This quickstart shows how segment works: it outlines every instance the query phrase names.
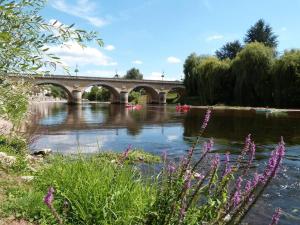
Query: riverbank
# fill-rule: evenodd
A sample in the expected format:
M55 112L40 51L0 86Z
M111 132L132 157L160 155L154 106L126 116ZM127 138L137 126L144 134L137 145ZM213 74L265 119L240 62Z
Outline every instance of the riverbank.
M277 108L259 107L252 107L234 106L225 106L221 105L205 106L193 106L192 104L191 108L195 108L204 109L210 108L214 110L232 110L251 111L249 110L260 112L267 112L271 113L282 112L300 112L300 109L281 109Z

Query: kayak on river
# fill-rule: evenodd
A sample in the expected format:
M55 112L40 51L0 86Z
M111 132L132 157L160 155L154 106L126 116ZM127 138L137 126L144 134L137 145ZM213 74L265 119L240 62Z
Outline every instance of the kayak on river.
M142 109L142 105L137 104L137 105L130 104L126 104L125 107L132 110L138 110Z
M191 106L189 105L185 105L187 104L184 105L180 106L182 105L177 105L176 107L176 111L186 111L190 110Z

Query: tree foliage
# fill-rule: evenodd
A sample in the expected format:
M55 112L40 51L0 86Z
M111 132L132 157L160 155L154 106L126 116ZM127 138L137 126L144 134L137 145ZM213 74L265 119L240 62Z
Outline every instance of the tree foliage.
M131 68L133 69L128 70L125 76L124 75L124 79L128 79L141 80L143 79L143 75L144 74L140 73L139 69L135 68Z
M25 116L27 111L28 105L28 89L27 85L22 82L16 83L18 84L13 84L7 81L0 81L0 118L2 118L10 121L15 125L13 126L18 126L20 122Z
M6 78L8 74L23 75L42 74L49 73L50 68L56 68L57 65L62 65L60 59L49 51L52 46L60 46L65 45L70 42L75 42L84 47L87 42L94 40L100 45L103 45L102 40L97 38L97 32L89 32L75 28L74 24L70 25L63 24L58 21L46 21L40 14L40 12L46 4L46 0L20 0L16 1L4 0L0 2L0 87L1 91L0 108L0 117L3 117L16 123L18 119L22 119L27 108L29 90L24 84L7 82ZM23 116L19 115L23 112ZM12 112L16 113L13 116Z
M190 96L199 96L201 104L213 104L220 103L229 102L231 98L232 86L232 79L229 72L230 66L228 61L221 61L214 57L197 56L196 54L192 54L186 59L184 66L184 72L185 76L184 83L186 87L187 91Z
M234 60L232 64L232 72L236 79L235 84L234 93L235 103L246 106L264 106L272 104L272 83L271 74L272 68L274 61L274 51L270 48L260 43L251 43L245 46L245 47L238 55Z
M236 57L236 56L242 49L243 48L241 43L237 40L234 40L236 41L226 43L221 49L216 51L215 53L217 57L221 60L228 59L232 59Z
M87 93L87 97L89 101L109 101L110 97L110 92L105 88L100 87L102 88L100 88L96 86L92 87L90 92Z
M292 50L284 53L282 57L276 61L274 68L274 99L276 107L299 107L300 103L300 88L299 90L300 84L300 50Z
M53 67L55 68L60 62L59 58L53 54L48 52L51 46L59 45L63 45L70 41L74 41L84 46L85 42L96 39L99 44L102 44L101 39L97 39L97 32L88 32L75 28L74 24L70 25L65 25L57 21L46 21L43 17L39 15L40 10L45 6L45 0L27 0L11 1L5 0L0 2L0 74L5 75L8 73L26 73L33 74L37 73L42 69Z
M262 43L267 46L269 47L276 48L278 43L277 39L278 37L279 36L275 35L271 26L265 23L266 22L262 19L260 19L248 30L246 35L244 39L245 43L258 42Z

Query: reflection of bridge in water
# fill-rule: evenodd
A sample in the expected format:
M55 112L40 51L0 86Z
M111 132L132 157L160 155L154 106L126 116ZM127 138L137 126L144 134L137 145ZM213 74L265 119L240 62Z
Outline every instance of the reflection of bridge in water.
M51 103L51 107L43 107L43 104L50 104L48 103L36 103L31 105L32 115L31 125L36 126L38 123L38 133L42 134L45 133L57 133L59 132L101 129L114 129L127 128L128 132L132 134L136 134L146 125L160 125L163 127L168 125L166 124L183 123L179 119L174 121L174 119L170 120L170 115L167 111L167 107L163 105L160 107L157 106L152 110L150 105L140 111L135 111L128 109L121 105L107 104L109 105L97 104L92 104L70 105L59 103ZM30 127L26 129L30 131Z

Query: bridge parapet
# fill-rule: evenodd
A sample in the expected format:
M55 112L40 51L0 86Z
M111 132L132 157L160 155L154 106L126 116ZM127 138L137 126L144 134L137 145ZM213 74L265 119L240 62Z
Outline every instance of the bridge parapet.
M185 89L183 83L178 81L171 81L149 80L133 80L118 78L87 77L81 76L76 77L72 76L50 75L45 76L38 76L33 78L26 76L11 76L8 78L14 81L22 79L36 85L51 84L62 87L68 95L68 99L69 103L79 104L83 93L88 87L93 86L101 86L106 88L110 91L114 103L119 103L124 104L128 103L128 94L133 90L137 88L144 88L150 94L152 103L166 104L166 93L175 88Z

